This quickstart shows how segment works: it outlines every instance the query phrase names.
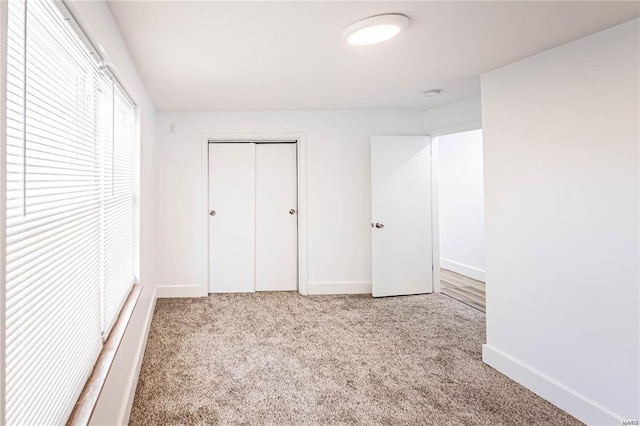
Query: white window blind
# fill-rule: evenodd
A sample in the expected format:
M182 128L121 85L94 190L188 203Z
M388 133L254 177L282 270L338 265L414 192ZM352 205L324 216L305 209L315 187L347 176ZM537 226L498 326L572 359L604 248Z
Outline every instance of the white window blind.
M115 320L125 298L133 283L134 259L134 219L135 195L133 168L134 151L133 146L135 118L133 106L127 98L111 84L112 91L108 107L113 109L107 116L112 120L106 136L111 138L103 142L104 150L102 180L102 237L104 282L102 296L102 321L103 332L107 333Z
M101 350L104 337L113 323L134 279L134 170L133 165L135 114L134 105L113 81L105 75L53 0L10 0L8 20L6 190L6 260L5 425L65 424Z

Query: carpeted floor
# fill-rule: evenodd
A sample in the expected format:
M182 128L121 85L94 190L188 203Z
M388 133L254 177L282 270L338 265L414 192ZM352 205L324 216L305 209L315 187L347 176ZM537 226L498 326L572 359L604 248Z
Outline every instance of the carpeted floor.
M565 425L580 424L577 420L481 362L481 346L485 339L485 318L483 313L445 296L431 295L374 299L368 296L318 296L304 297L292 292L216 295L199 299L158 299L130 419L132 425L222 424L309 425L359 424L366 425L422 424L437 425Z

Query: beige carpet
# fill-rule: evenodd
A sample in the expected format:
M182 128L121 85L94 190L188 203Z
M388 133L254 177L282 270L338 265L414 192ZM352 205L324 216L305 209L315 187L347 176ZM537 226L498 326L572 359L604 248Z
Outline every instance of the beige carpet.
M485 317L483 313L442 295L430 295L376 299L366 296L321 296L303 297L295 293L256 293L236 295L213 295L207 298L158 300L130 419L131 425L224 424L308 425L359 424L366 425L422 424L441 425L563 425L580 424L575 419L481 362L481 346L485 339Z

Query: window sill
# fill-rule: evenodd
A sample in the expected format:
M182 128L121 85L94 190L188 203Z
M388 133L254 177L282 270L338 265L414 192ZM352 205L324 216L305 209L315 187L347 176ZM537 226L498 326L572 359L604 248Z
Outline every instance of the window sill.
M91 417L111 367L116 354L142 290L142 284L135 284L129 294L112 328L87 382L84 387L69 419L66 425L87 425Z

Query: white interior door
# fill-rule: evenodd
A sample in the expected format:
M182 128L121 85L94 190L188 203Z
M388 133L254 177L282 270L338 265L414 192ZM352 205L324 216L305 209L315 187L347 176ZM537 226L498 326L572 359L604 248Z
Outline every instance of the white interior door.
M372 193L372 292L374 297L417 294L432 292L433 285L432 270L431 199L431 169L429 137L419 136L373 136L371 144Z
M296 145L289 143L279 144L256 144L256 291L266 291L297 290L297 182Z
M255 292L255 148L253 143L215 143L209 145L209 276L209 292L214 293L239 292Z

